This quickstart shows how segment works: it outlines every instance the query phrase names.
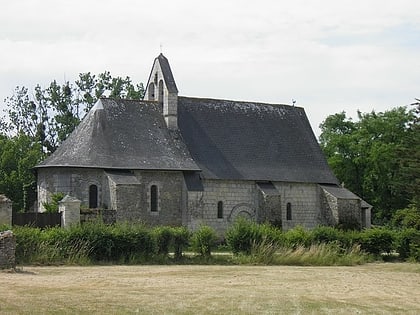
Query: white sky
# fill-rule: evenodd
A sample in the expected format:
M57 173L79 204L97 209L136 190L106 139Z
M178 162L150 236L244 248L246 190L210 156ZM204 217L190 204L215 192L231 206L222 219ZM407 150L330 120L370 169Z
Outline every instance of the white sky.
M180 0L173 1L95 0L1 0L0 22L0 111L4 108L3 99L12 95L16 86L25 86L33 90L36 84L46 87L54 78L60 83L75 80L80 72L98 73L108 70L114 76L129 76L133 81L146 83L154 58L159 54L162 43L164 55L169 59L180 95L290 104L292 99L297 99L296 105L304 107L316 134L320 135L318 126L328 115L342 111L355 118L356 112L383 111L399 105L406 105L420 97L420 0L295 0L291 1L273 0L214 0L206 1Z

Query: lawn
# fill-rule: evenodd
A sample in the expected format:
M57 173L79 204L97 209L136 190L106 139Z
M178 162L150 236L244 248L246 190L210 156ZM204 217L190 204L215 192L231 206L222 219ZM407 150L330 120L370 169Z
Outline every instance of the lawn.
M303 267L281 266L200 266L196 265L152 266L71 266L21 267L18 272L0 271L0 314L420 314L420 264L381 263L350 267Z

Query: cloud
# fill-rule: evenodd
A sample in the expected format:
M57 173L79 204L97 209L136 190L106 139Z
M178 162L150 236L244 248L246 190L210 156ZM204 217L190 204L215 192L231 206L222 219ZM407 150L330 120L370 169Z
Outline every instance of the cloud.
M420 81L420 21L418 17L420 2L413 0L390 1L386 0L353 1L299 0L291 2L274 0L240 1L214 0L200 3L190 0L160 2L127 0L80 1L21 0L4 3L0 15L0 99L10 96L16 84L33 87L38 83L46 85L53 80L74 80L80 72L101 72L108 69L114 75L129 76L136 82L147 80L151 65L162 44L163 53L169 58L181 95L215 97L278 103L291 103L292 97L305 107L314 129L327 115L343 110L356 114L356 110L384 110L393 106L408 104L415 97L420 97L417 86Z

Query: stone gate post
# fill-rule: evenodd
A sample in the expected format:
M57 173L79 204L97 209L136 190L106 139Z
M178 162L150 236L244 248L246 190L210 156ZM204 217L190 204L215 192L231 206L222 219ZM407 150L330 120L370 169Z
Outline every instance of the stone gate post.
M0 225L4 224L12 226L12 201L5 196L4 195L0 195Z
M80 222L80 209L81 201L75 198L68 195L66 195L59 203L59 212L62 213L61 226L64 227L68 227L73 224L79 224Z

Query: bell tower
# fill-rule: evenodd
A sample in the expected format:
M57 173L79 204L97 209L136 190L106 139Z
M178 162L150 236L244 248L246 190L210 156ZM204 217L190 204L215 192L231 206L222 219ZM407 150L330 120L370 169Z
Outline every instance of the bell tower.
M163 115L168 128L172 130L178 129L177 118L177 110L178 90L167 58L161 53L154 61L152 68L145 91L144 100L153 101L158 101L162 106Z

